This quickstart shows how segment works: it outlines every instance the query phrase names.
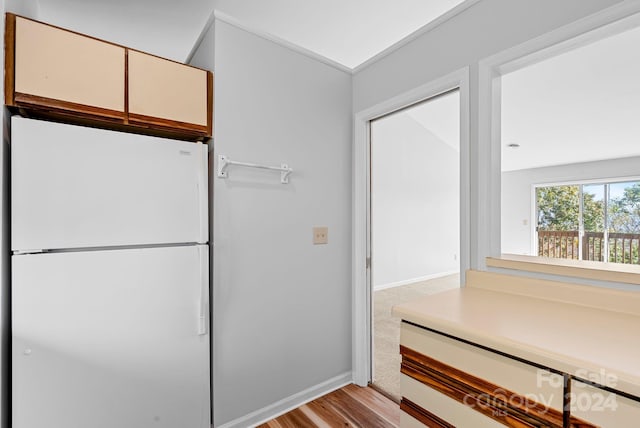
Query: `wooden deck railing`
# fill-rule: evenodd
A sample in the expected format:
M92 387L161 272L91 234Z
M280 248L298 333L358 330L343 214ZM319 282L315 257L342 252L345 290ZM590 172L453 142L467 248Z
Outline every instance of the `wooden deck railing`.
M634 264L640 264L640 234L608 232L608 250L605 243L605 234L601 232L585 232L582 241L582 259L593 261L607 261L615 263ZM538 256L569 259L579 259L579 231L538 231Z
M604 232L585 232L583 236L583 240L582 244L583 248L583 260L598 261L604 261Z
M579 231L538 231L538 255L546 257L570 259L579 259Z

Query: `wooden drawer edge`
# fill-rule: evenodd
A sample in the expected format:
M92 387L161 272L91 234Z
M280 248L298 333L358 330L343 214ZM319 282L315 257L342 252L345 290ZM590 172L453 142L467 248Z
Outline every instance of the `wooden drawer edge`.
M439 428L455 428L455 426L447 422L408 399L403 397L400 404L400 410L403 411L428 427Z
M20 93L16 92L14 95L14 106L40 110L53 110L69 112L90 117L98 116L109 119L124 120L125 114L123 111L113 110L60 100Z
M406 347L401 345L400 350L402 357L401 372L415 380L463 404L472 407L477 411L491 418L508 426L518 427L523 426L542 426L563 427L563 412L545 406L527 397L521 395L447 365ZM570 426L585 428L596 426L572 417Z

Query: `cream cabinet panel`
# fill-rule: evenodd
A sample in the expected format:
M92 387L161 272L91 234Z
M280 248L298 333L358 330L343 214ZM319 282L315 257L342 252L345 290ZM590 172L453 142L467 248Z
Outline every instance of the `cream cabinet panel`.
M423 424L419 421L411 416L403 412L402 412L400 416L400 427L405 428L424 428L424 424Z
M605 428L634 427L640 423L640 402L632 400L616 394L573 380L571 388L571 415Z
M455 368L514 392L532 399L553 409L561 410L563 406L563 377L558 375L492 352L446 337L406 323L402 323L401 330L401 344L406 347L435 359Z
M206 71L174 62L136 51L130 50L128 56L129 102L129 115L137 115L198 125L206 127L208 123L208 76Z
M97 108L124 112L125 76L125 48L16 16L15 51L15 94L23 94L79 104Z

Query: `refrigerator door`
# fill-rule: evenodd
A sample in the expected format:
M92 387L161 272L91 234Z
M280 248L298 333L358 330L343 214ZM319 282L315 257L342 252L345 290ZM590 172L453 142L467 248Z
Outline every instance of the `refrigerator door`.
M210 396L208 314L208 248L204 246L175 247L22 255L12 256L12 408L13 428L47 427L52 428L210 428Z
M12 167L12 249L16 251L178 243L204 243L208 241L207 196L207 147L201 144L29 119L14 116L11 121Z

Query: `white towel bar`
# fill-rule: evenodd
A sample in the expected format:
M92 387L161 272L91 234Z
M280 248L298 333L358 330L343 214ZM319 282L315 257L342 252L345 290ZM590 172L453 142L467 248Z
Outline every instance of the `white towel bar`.
M292 168L289 168L288 165L283 163L280 167L262 165L253 163L233 161L228 158L224 155L218 155L217 177L222 178L228 178L227 168L231 165L254 168L279 171L281 172L281 183L286 184L289 182L289 175L293 172Z

